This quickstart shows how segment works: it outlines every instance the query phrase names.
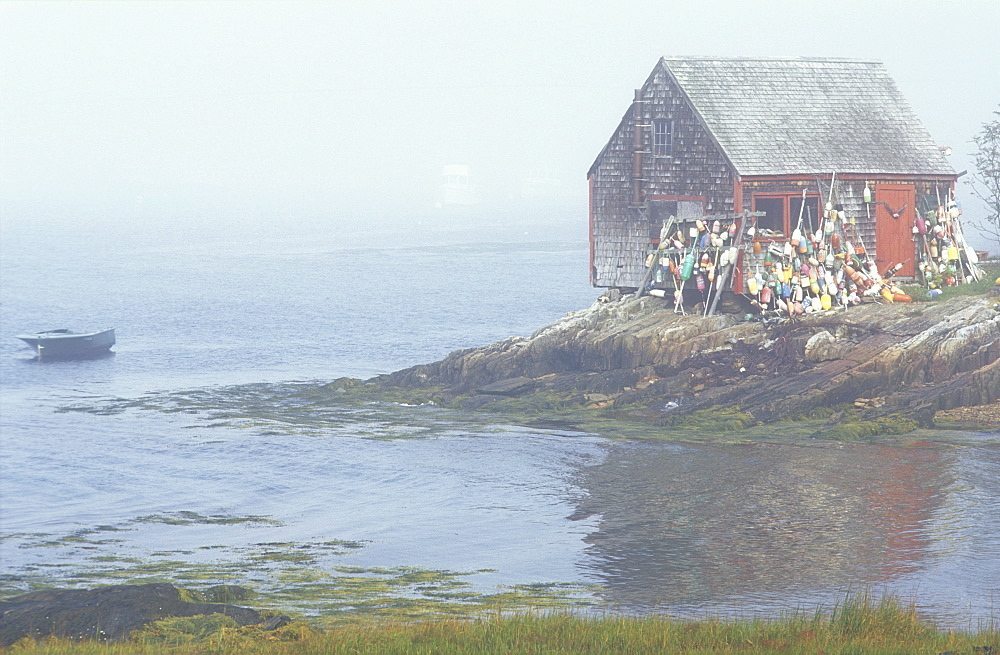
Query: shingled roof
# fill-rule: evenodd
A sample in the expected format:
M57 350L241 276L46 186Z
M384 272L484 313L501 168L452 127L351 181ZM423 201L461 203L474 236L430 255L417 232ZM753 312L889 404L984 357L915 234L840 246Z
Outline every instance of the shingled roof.
M880 62L849 59L815 58L736 58L664 57L659 63L677 82L740 175L766 175L825 172L955 175L954 171Z

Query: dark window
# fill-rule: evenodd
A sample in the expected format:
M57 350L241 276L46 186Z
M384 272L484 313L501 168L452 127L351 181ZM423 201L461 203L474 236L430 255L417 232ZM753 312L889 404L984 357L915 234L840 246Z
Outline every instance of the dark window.
M649 213L649 230L650 240L654 242L658 241L665 222L672 216L676 216L678 211L678 203L675 201L669 201L655 200L650 202Z
M819 227L819 200L817 196L806 196L804 210L802 194L776 194L754 197L754 210L765 212L765 216L757 217L757 237L763 238L789 236L797 226L805 233L815 232ZM801 212L801 226L799 222Z
M790 228L793 229L799 224L801 210L801 229L803 233L814 233L819 227L818 219L819 211L818 212L819 204L817 197L807 197L805 201L805 209L802 211L802 200L801 196L793 197L789 199L789 212Z
M766 212L765 216L758 217L756 223L758 237L776 236L785 235L785 197L758 197L754 199L756 212Z
M653 120L653 155L657 157L663 157L671 155L672 145L672 121L668 120Z

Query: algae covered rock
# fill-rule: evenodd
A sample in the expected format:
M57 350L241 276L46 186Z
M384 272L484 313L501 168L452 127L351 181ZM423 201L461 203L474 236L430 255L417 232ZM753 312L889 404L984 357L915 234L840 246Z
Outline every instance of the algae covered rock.
M844 419L868 421L868 426L851 425L847 433L896 432L912 425L930 425L935 411L993 402L1000 397L1000 309L984 296L960 296L945 302L922 305L868 303L845 311L830 312L782 321L750 321L731 316L678 315L669 303L653 297L633 298L599 302L524 337L512 337L487 346L453 352L442 360L371 379L370 386L390 395L403 389L432 388L443 402L470 408L496 409L511 404L482 398L483 391L506 391L525 406L531 396L562 394L597 412L609 403L589 400L596 393L613 400L613 408L645 406L655 422L677 426L676 416L733 407L754 421L768 424L838 406L852 406L857 398L885 398L884 407L862 409Z
M136 585L115 585L86 590L82 589L54 589L31 592L0 601L0 648L6 647L25 637L38 638L53 636L70 639L119 640L150 623L168 617L187 617L199 615L222 615L236 625L250 625L263 622L264 618L256 610L219 603L187 602L181 590L169 583L155 583ZM230 588L230 594L238 593Z

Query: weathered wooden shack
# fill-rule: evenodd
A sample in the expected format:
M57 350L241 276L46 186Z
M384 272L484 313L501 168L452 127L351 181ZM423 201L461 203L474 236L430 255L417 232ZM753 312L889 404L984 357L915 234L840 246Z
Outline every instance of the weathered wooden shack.
M638 288L646 274L647 255L658 243L667 216L689 217L758 212L753 238L768 251L769 242L785 243L796 228L809 233L820 227L826 202L835 202L853 240L864 246L877 267L902 264L898 276L914 276L920 242L913 233L920 216L947 203L957 177L944 152L931 138L880 62L854 59L673 57L660 59L635 96L614 133L589 169L591 265L591 282L596 287ZM751 248L742 252L730 283L738 292L744 283L742 274L753 264Z

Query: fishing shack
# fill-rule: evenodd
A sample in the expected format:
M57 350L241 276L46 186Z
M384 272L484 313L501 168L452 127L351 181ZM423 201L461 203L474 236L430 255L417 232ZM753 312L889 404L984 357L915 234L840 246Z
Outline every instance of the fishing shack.
M930 285L960 282L977 272L974 251L965 247L954 190L958 176L947 160L947 149L936 145L880 62L856 59L661 57L588 172L591 284L600 287L675 295L721 292L740 294L776 310L778 300L812 299L818 308L823 294L845 303L851 293L887 296L882 286L889 277L918 279Z

